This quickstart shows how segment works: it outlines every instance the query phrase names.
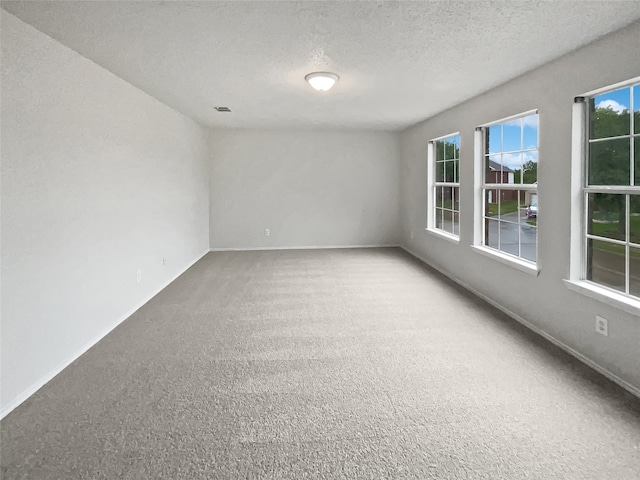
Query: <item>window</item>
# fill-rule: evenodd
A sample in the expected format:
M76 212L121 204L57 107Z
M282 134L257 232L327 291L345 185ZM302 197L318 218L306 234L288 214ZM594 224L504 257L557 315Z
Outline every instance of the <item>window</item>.
M626 296L636 299L640 298L640 79L635 79L635 83L609 89L578 99L584 102L586 118L586 139L582 194L585 223L583 227L583 266L582 278Z
M428 197L429 211L427 223L428 229L459 238L459 202L460 184L459 172L460 134L454 134L429 141L429 193Z
M483 143L482 154L483 180L481 186L482 207L481 238L479 243L483 246L534 265L537 260L537 230L538 208L537 176L538 166L538 111L533 111L479 127Z

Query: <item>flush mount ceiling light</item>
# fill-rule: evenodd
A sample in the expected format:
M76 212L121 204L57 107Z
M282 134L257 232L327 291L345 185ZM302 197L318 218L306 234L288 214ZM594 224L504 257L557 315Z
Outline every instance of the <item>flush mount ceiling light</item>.
M305 76L305 80L315 89L319 91L327 91L332 88L339 78L336 74L328 72L314 72Z

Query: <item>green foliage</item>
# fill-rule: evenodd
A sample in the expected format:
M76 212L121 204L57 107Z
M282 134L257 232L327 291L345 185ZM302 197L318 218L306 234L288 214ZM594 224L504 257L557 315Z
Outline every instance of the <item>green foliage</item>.
M590 109L590 138L601 138L624 135L630 134L630 118L629 111L626 109L619 113L609 107L604 108L600 107L595 107L595 101L591 98L589 107Z
M590 202L589 209L593 214L593 218L596 220L603 221L607 223L611 223L615 222L619 229L624 228L624 221L620 222L619 219L625 219L625 199L625 195L612 193L599 193L589 195L589 200Z
M436 144L436 181L453 182L459 182L459 148L455 143L446 141L438 141ZM444 162L443 159L443 152L444 154Z
M499 211L498 210L500 207L500 214L503 215L508 213L512 213L518 211L518 200L502 200L499 207L497 203L487 203L487 216L491 216L498 215Z
M538 165L537 162L532 161L528 161L523 164L523 169L518 169L514 170L514 182L519 185L522 174L522 171L524 171L523 179L522 183L527 184L533 184L537 183L537 169Z
M630 138L616 139L608 139L612 137L630 135L630 112L626 109L619 113L611 108L595 107L593 98L590 102L590 139L605 139L600 141L590 143L589 150L589 175L588 184L593 185L631 185L630 166ZM621 219L625 218L625 196L617 194L600 194L594 197L594 203L591 207L592 211L601 213L610 217L614 216ZM618 229L621 233L624 228L624 222L617 222ZM634 121L640 122L640 112L635 112Z
M630 170L630 142L629 138L617 139L609 139L613 137L617 137L630 134L630 114L626 109L619 113L611 108L595 107L593 98L590 103L590 139L606 139L601 141L591 143L589 150L589 185L631 185ZM635 121L640 121L640 112L636 112Z
M444 142L445 155L445 159L448 159L459 158L459 149L455 143L449 142Z

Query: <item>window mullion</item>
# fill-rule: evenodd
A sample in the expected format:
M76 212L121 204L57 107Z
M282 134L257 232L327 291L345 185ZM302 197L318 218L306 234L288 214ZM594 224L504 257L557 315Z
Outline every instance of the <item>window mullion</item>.
M583 221L582 222L582 253L582 266L581 270L583 279L589 279L588 243L589 238L588 229L588 193L584 192L582 196L583 207L582 212Z
M625 135L621 135L606 137L591 139L588 140L590 144L597 143L614 140L620 140L625 139L630 137L630 135L628 134L623 134Z
M635 156L634 151L634 136L635 128L634 130L635 118L635 109L634 88L630 88L630 110L629 108L630 116L630 177L630 185L635 185L635 164L634 160Z
M518 222L518 256L522 258L522 228L520 210L520 196L521 190L517 190L517 199L516 210ZM521 178L524 172L522 171Z
M625 195L625 227L626 233L625 238L626 242L625 249L625 293L630 295L630 228L630 195Z
M586 238L589 239L599 241L605 243L609 243L622 246L624 247L627 244L626 241L620 240L615 239L607 237L603 237L591 234L586 234Z
M633 186L588 186L583 188L583 191L587 193L600 193L619 194L623 195L624 194L632 195L636 194L640 194L640 186L637 187Z

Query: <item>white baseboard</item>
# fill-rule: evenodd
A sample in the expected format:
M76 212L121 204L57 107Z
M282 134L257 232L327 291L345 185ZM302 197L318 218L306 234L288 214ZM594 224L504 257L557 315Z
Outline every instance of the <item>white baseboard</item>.
M212 248L208 251L213 252L240 251L257 251L280 250L294 250L317 249L345 249L368 248L383 248L400 247L396 244L367 244L363 245L336 245L314 246L292 246L270 247L252 247L230 248Z
M401 245L400 247L408 253L444 275L459 285L485 301L495 307L527 328L539 335L607 378L640 399L640 389L622 379L604 368L591 359L541 329L492 299L456 278L448 272L430 262L425 258L406 247Z
M0 410L0 419L4 418L8 414L35 393L58 374L88 350L139 309L143 306L208 253L206 250L195 260L173 277L162 285L153 293L129 310L113 324L84 345L82 348L77 351L68 359L63 362L53 369L24 391Z

